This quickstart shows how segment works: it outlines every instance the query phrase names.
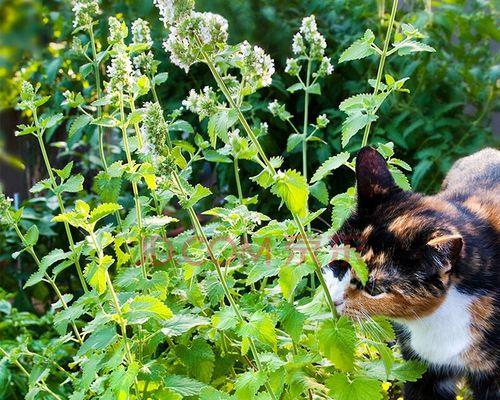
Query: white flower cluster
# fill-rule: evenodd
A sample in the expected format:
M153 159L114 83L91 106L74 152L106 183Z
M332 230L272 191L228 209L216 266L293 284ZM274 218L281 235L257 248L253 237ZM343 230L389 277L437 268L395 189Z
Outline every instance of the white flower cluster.
M150 48L153 44L151 36L151 31L148 22L138 17L132 24L132 29L131 27L132 35L132 43L136 45L146 45Z
M301 56L305 56L310 59L321 62L318 69L314 74L314 76L324 77L333 73L333 67L330 58L325 56L326 42L325 38L318 30L316 20L314 15L312 15L303 19L299 32L294 35L292 43L292 50L299 58L292 59L288 59L285 72L293 76L297 76L300 71L299 59Z
M187 98L183 100L182 105L186 107L190 111L194 113L199 115L200 120L211 116L216 112L219 105L218 99L217 95L211 87L205 86L202 91L198 93L195 89L191 89Z
M86 27L92 24L95 16L99 14L100 12L99 4L98 0L73 0L73 6L72 10L74 14L73 27L75 28L82 27Z
M130 93L132 91L136 81L137 75L136 69L134 70L132 62L124 46L115 46L116 54L111 61L111 65L107 66L107 71L109 78L109 84L108 89L111 93L122 92L126 92Z
M143 152L151 157L153 162L158 161L160 156L163 152L165 146L167 131L168 130L166 122L163 115L163 111L160 105L155 102L148 102L144 104L143 113L143 121L141 127L141 132L143 133L144 143L142 150Z
M188 72L191 65L202 60L198 45L202 45L204 50L208 53L215 53L226 46L228 35L227 31L228 27L227 20L217 14L207 13L192 12L189 18L185 18L175 25L170 28L170 32L168 37L164 44L165 50L170 53L170 58L173 63Z
M241 73L246 82L254 91L262 87L269 86L272 82L272 76L275 72L274 61L263 49L258 46L252 46L246 41L240 44L238 57L240 58L241 64Z
M9 225L11 224L11 220L8 215L10 211L11 207L12 199L8 197L6 197L1 191L0 194L0 226L3 225Z
M128 29L125 23L119 20L115 17L109 17L108 19L109 31L108 42L110 45L121 44L128 35Z
M167 26L171 25L178 22L184 18L189 17L194 8L194 0L154 0L154 4L159 10L160 16L160 20Z

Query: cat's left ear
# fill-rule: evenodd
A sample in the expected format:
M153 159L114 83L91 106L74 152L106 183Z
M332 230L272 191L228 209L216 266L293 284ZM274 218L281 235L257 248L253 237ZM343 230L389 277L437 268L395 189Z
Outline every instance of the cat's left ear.
M431 239L427 242L427 245L446 257L447 261L446 265L443 265L444 271L441 272L449 272L455 263L459 260L463 246L463 239L461 235L457 234L443 234L445 235L438 236Z
M356 160L356 174L358 197L358 202L364 206L374 206L387 194L393 189L397 187L395 182L388 168L384 157L376 150L368 146L363 148L358 152Z

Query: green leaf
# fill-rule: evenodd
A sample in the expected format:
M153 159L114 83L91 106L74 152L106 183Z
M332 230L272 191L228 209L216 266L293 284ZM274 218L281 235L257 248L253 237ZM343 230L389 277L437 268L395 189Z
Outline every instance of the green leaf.
M280 270L279 277L279 284L284 298L291 302L295 290L297 286L305 275L306 276L311 272L308 268L303 266L289 265L282 265Z
M338 320L325 320L320 326L317 336L319 347L321 354L328 358L337 368L343 371L351 371L354 365L356 343L356 335L352 321L345 316L341 316Z
M334 400L382 400L381 387L381 383L374 379L363 377L355 377L354 379L350 379L344 374L336 373L327 380L327 386L330 390L330 394Z
M329 174L334 170L340 167L349 160L350 154L347 152L342 152L327 159L317 170L314 174L311 180L311 184L316 182L319 181Z
M303 330L303 326L306 319L306 316L297 310L293 305L285 301L280 304L279 309L279 314L280 322L284 329L290 336L293 341L297 343L300 339Z
M294 133L289 136L287 140L287 146L286 151L289 152L293 151L299 144L303 142L305 138L304 134L298 134Z
M63 180L64 180L68 179L71 173L73 166L73 161L70 161L63 169L59 169L53 168L53 171Z
M276 181L272 187L271 192L279 197L285 204L290 211L302 218L307 215L307 205L309 192L309 188L306 180L300 173L295 170L287 170L283 172L278 172Z
M238 323L238 319L233 309L229 306L225 306L218 311L216 311L212 317L212 323L215 328L219 330L227 330L232 329L236 327Z
M55 314L54 321L54 327L60 335L64 335L67 329L67 325L71 322L75 321L85 313L85 306L80 303L70 305L67 309L64 309Z
M236 123L238 119L238 115L236 110L233 109L229 110L224 110L217 113L210 117L208 124L208 132L210 140L211 145L214 149L216 146L217 138L220 138L224 143L228 143L228 132L231 127Z
M265 259L263 260L259 260L253 263L248 272L246 283L248 286L264 278L269 277L276 276L279 272L282 262L281 260L269 260Z
M77 193L81 191L83 191L83 187L84 177L80 174L76 174L78 175L71 176L67 181L55 188L56 195L64 192L73 193Z
M94 179L95 189L98 194L103 202L108 203L115 203L118 199L120 193L121 187L121 179L118 177L111 177L108 172L104 171L100 171Z
M369 106L373 98L372 94L361 93L363 94L358 94L346 99L340 103L339 108L342 111L348 114L352 114L355 113L360 112L369 108Z
M92 262L88 264L85 270L85 275L87 279L89 284L96 290L98 294L103 294L106 290L106 276L108 268L114 263L114 258L108 255L104 255L100 260Z
M168 389L183 396L195 396L199 394L202 389L206 387L206 385L194 379L190 378L186 376L174 375L167 375L163 377L163 383L164 387Z
M296 83L287 88L287 91L291 92L289 93L294 93L299 90L305 90L305 89L304 85L300 82Z
M393 364L391 372L389 376L389 380L394 380L404 382L411 381L409 382L414 382L419 379L426 370L426 365L414 360L396 363ZM365 374L373 378L381 380L387 380L385 366L383 362L374 360L373 361L361 363Z
M398 55L402 56L407 55L411 53L418 52L435 52L435 49L427 44L412 40L409 40L398 43L393 44L394 47L397 48Z
M363 285L365 285L367 281L368 277L368 269L364 260L358 252L354 248L347 246L345 247L341 244L336 252L337 257L336 258L337 260L341 259L346 261L350 264L356 275Z
M95 208L93 209L89 216L88 223L91 224L95 224L101 219L122 209L122 206L118 204L114 203L102 203L104 204L100 204Z
M202 338L198 338L193 341L189 347L182 345L177 346L175 349L175 353L180 360L187 368L188 375L203 382L208 383L210 382L215 366L215 355L210 345Z
M365 32L363 37L357 40L346 49L341 55L339 59L339 63L342 63L348 61L360 59L364 58L376 53L374 49L370 46L374 41L375 37L372 31L368 29Z
M153 84L155 85L159 85L167 81L169 75L167 72L164 72L156 74L153 79Z
M44 190L51 189L52 187L50 178L47 178L36 183L30 190L31 193L38 193Z
M407 191L411 190L411 186L408 179L401 170L400 170L396 167L392 165L389 165L389 170L391 174L397 185L403 189L403 190Z
M41 259L40 264L37 271L31 275L25 284L24 288L30 287L40 282L43 278L46 272L50 266L59 261L66 259L69 255L69 253L65 253L62 249L55 249Z
M194 189L194 190L190 195L189 200L185 201L182 201L181 204L184 208L188 208L194 206L197 202L206 197L212 194L212 193L209 188L203 186L199 184L197 184Z
M334 233L339 230L343 224L352 213L355 209L356 204L355 189L354 187L350 187L347 192L337 195L332 198L330 202L333 206L332 211L332 225L331 229Z
M352 137L360 130L364 128L369 122L373 122L378 118L376 115L372 115L361 113L353 113L344 120L342 124L342 147L346 147Z
M199 398L199 400L231 400L231 396L216 389L212 387L205 387L205 388L201 390Z
M104 350L115 342L118 338L115 325L111 325L109 326L105 326L97 329L88 337L80 348L77 353L77 358L90 352L96 352L100 350Z
M266 380L266 376L263 371L254 372L252 371L248 371L238 376L238 378L235 384L235 399L240 400L252 400L256 399L256 394L260 387L264 384Z
M89 115L83 114L72 120L68 131L68 138L70 138L83 128L90 124L90 122L94 119Z
M190 133L194 133L194 130L192 126L186 121L182 120L178 120L169 125L168 129L172 131L180 131Z
M7 393L10 389L9 388L11 379L11 375L8 366L8 362L7 358L4 358L0 360L0 398L7 398Z
M391 164L395 165L407 171L412 171L412 169L410 165L404 161L396 158L392 158L388 161L390 165Z
M63 113L60 113L44 118L40 121L40 125L46 129L52 128L53 127L57 125L64 117Z
M265 344L271 345L274 350L277 345L277 340L276 333L273 321L269 314L268 314L263 311L257 311L249 318L247 322L242 325L239 330L240 337L250 337L255 339Z
M209 162L218 163L232 163L231 158L225 155L220 153L219 151L210 149L208 149L203 152L205 160Z
M328 190L326 184L322 181L318 181L313 185L309 187L310 192L313 197L314 197L323 204L327 205L329 201L329 195Z
M179 314L174 316L166 321L163 321L162 329L161 330L164 335L169 336L178 336L189 331L191 329L200 326L204 326L209 325L209 319L199 316L183 314Z
M169 307L167 306L157 298L149 295L141 295L136 297L130 302L125 304L123 311L128 322L132 324L142 324L151 318L154 318L160 321L171 318L173 314Z
M33 247L38 242L39 236L39 231L37 226L36 225L32 225L26 233L25 236L26 247Z
M321 95L321 89L319 83L314 83L313 85L309 86L306 90L307 93L312 94Z

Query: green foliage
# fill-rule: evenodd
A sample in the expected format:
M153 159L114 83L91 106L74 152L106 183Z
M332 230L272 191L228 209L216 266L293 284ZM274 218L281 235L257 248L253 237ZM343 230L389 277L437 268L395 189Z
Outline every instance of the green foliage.
M469 146L448 154L461 128L478 138L474 147L487 139L483 118L491 109L493 94L485 94L481 86L493 90L494 71L486 78L479 75L492 65L490 56L479 50L473 62L480 72L472 74L471 60L449 50L451 34L456 34L467 43L489 35L492 17L475 3L471 18L485 29L471 38L459 6L452 5L434 14L415 9L406 15L376 15L368 3L352 8L348 2L314 2L306 7L317 15L296 20L305 11L299 1L282 11L272 1L248 10L249 2L199 2L197 9L222 10L235 20L250 19L243 24L231 23L229 40L224 19L204 14L189 16L193 1L177 1L159 23L156 10L147 2L100 4L91 0L76 8L75 25L68 24L72 14L68 4L49 2L47 21L55 29L45 63L35 57L13 82L32 80L41 84L21 83L19 108L25 120L16 135L35 140L47 176L30 189L36 197L16 211L2 196L0 214L10 252L21 262L24 305L16 298L16 307L31 307L28 296L42 304L41 317L16 310L2 291L0 298L0 395L6 398L131 399L192 399L211 400L332 398L338 400L387 398L382 382L389 381L394 385L418 379L425 370L421 364L403 361L397 350L387 345L395 339L390 324L381 318L360 322L337 316L325 287L315 285L313 276L334 249L312 243L326 243L357 205L353 183L354 153L363 142L377 144L399 186L409 190L411 166L394 155L418 159L411 181L419 187L438 159L450 160ZM464 81L467 86L454 101L443 97L449 76L448 59L463 59L451 82ZM486 98L478 118L452 122L449 114L470 100L476 106ZM366 264L353 248L343 253L362 284L369 278ZM322 235L309 228L323 212L309 195L330 208L332 227ZM167 45L172 63L190 71L187 76L168 62L160 45L169 29L176 25ZM218 185L208 184L201 173L206 170L217 175ZM245 43L241 39L261 43L265 49ZM283 45L292 41L291 59ZM276 65L265 51L269 48L276 57ZM338 60L337 79L330 77ZM293 17L283 18L282 12L294 12Z

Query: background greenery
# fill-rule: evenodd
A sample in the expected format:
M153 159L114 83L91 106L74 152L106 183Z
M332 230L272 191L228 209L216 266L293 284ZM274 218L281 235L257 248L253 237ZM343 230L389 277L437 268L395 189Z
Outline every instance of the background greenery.
M430 54L424 53L412 58L400 58L389 64L386 71L392 75L413 77L406 85L410 91L387 101L373 130L372 143L391 141L395 143L397 157L410 163L413 168L411 182L414 189L430 193L438 189L443 176L454 160L485 146L496 144L491 127L492 113L498 105L497 95L500 72L497 55L493 50L500 37L497 14L492 1L457 1L433 2L409 1L402 4L405 12L403 22L410 22L429 35L428 41L438 52ZM40 244L42 253L59 245L59 229L50 222L54 206L43 197L27 198L27 188L43 177L39 156L28 140L13 139L15 127L22 118L15 108L20 80L25 79L42 83L42 92L51 91L51 109L57 113L65 90L82 91L79 67L81 61L72 56L70 46L72 13L69 2L53 0L36 1L12 0L0 2L0 88L0 172L7 194L21 192L30 206L27 221L36 221L44 240ZM294 80L281 73L290 50L291 38L304 15L315 14L321 31L327 39L329 56L336 61L342 51L368 28L380 27L376 37L382 37L385 27L379 22L385 6L382 1L315 0L311 1L237 0L199 0L197 8L221 13L228 19L232 41L247 40L264 48L272 55L282 78L275 78L271 87L256 94L254 102L254 120L270 121L269 134L262 140L269 154L285 154L287 167L300 169L300 155L286 154L287 138L291 133L287 125L269 117L266 105L277 97L300 122L303 105L301 96L292 96L285 90ZM50 330L50 316L39 317L49 308L51 299L43 285L26 290L21 288L29 275L29 267L21 268L10 256L17 242L8 233L0 236L1 255L0 310L2 328L0 338L17 336L31 339L35 346L46 347L55 336ZM340 152L340 132L343 115L337 108L341 100L366 90L366 78L376 74L376 60L337 65L334 74L325 81L322 96L312 96L312 109L326 112L332 122L322 134L326 144L310 143L310 171L314 170L331 155ZM193 66L193 73L188 75L170 64L160 45L164 36L163 27L157 20L156 11L149 1L102 1L101 30L106 30L107 16L121 14L127 22L140 15L152 23L155 56L162 61L160 71L168 71L170 84L159 86L158 94L165 109L175 109L191 88L200 88L212 79L203 66ZM70 157L85 177L86 190L92 186L92 177L99 165L96 130L82 130L69 140L64 126L47 133L53 143L51 155L56 164L64 165ZM231 166L198 163L194 176L222 198L235 187ZM278 199L250 184L248 177L257 174L254 164L242 162L242 183L248 196L259 191L261 198L261 210L274 218L279 218ZM339 193L352 184L351 179L342 179L342 171L328 182L330 193ZM119 154L118 137L107 135L108 146ZM349 145L351 151L361 146L359 138ZM69 292L74 281L69 275L66 280ZM11 303L16 307L16 312L6 312ZM328 227L317 224L316 228L324 230Z

